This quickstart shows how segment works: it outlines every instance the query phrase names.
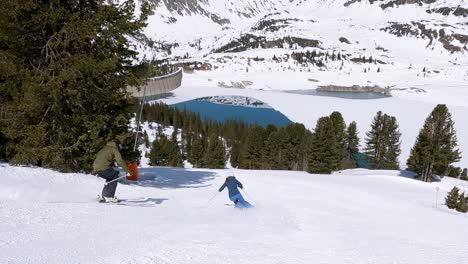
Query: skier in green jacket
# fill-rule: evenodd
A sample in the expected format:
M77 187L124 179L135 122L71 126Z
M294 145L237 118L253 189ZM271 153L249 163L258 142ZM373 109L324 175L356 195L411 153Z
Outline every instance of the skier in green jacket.
M119 171L114 169L113 169L115 161L125 172L130 173L126 163L122 158L120 152L122 148L121 142L117 139L114 140L109 142L99 151L93 164L93 171L100 177L106 180L106 183L102 191L102 202L116 202L118 201L115 197L116 190L118 181L114 181L107 184L109 182L118 178L119 178Z

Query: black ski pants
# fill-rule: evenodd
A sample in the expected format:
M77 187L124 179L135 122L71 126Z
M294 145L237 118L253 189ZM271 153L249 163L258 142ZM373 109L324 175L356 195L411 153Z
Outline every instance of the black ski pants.
M119 176L119 171L118 171L111 168L106 170L97 172L98 177L100 177L106 180L106 183L113 180L117 179ZM114 197L115 195L116 190L118 182L119 181L115 181L111 183L106 185L104 185L102 192L102 197Z

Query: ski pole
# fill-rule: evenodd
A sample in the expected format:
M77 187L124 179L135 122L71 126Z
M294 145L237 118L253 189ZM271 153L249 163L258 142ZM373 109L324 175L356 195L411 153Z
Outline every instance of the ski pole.
M127 177L126 175L124 176L122 176L110 181L109 181L104 184L106 186L111 183Z
M219 192L215 193L203 206L200 207L205 207L217 196Z

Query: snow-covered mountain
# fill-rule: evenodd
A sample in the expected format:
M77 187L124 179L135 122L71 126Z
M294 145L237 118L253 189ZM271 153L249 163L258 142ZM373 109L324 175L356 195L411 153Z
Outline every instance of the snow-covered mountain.
M167 58L177 61L197 61L208 64L211 70L227 69L248 71L268 68L272 71L318 71L333 72L337 75L376 72L395 77L404 70L414 73L416 79L442 78L446 80L468 81L468 3L463 0L385 0L381 1L341 0L322 1L289 0L155 0L154 14L150 17L146 33L149 39L146 47L141 47L146 57ZM398 82L378 82L379 76L369 74L364 80L383 85L398 85Z
M252 49L268 49L279 48L278 55L292 51L315 50L319 53L342 53L345 63L357 63L360 56L371 57L382 65L402 63L426 63L428 67L433 65L432 60L426 61L427 57L433 57L434 61L444 60L449 65L464 65L468 51L468 2L455 0L387 0L379 1L341 0L324 1L286 0L155 0L154 15L150 17L146 33L151 40L152 49L147 49L147 54L162 58L188 57L208 61L217 54L229 52L236 53ZM329 70L333 70L333 64L325 66Z

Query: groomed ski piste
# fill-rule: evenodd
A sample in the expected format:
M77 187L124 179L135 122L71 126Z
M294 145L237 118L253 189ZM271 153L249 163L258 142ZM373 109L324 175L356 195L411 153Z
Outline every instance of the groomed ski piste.
M0 263L49 263L113 263L172 263L337 263L399 263L440 263L463 264L468 260L466 225L468 216L449 209L443 204L446 193L455 185L466 191L468 183L445 177L441 183L425 183L410 179L411 174L403 171L370 171L360 169L345 171L331 175L314 175L303 172L275 171L181 169L157 167L140 169L141 181L137 184L118 184L117 197L135 199L143 197L155 206L121 206L96 202L96 196L102 188L103 181L91 175L79 174L64 174L41 168L15 167L0 162ZM239 210L225 204L229 203L226 192L216 194L226 176L232 173L245 185L244 197L255 205L255 209ZM440 188L436 207L436 187Z

